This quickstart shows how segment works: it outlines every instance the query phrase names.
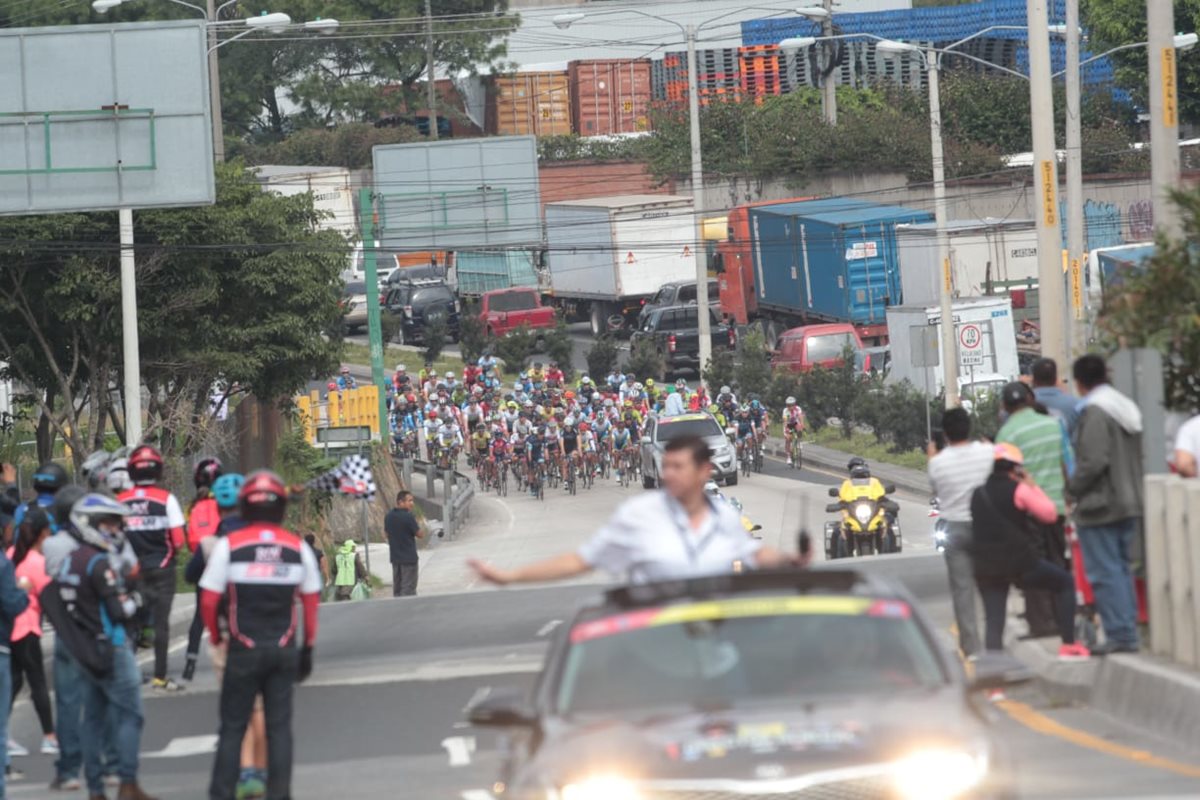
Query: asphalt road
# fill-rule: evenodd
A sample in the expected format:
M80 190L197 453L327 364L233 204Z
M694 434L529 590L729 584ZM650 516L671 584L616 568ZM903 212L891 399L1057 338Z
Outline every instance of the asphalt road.
M519 590L490 590L324 606L315 677L297 691L295 798L413 798L417 800L486 800L499 758L497 737L466 728L462 711L485 690L531 685L547 635L570 617L573 607L597 590L594 584ZM1147 760L1146 754L1195 767L1200 765L1200 744L1159 742L1084 708L1050 708L1030 689L1010 693L1011 709L995 708L996 724L1016 753L1022 798L1196 798L1198 778ZM206 664L191 689L180 696L147 698L142 782L164 800L204 797L216 728L216 688ZM566 546L564 530L586 533L623 490L600 486L575 498L491 500L522 521L538 519L548 530L557 526L561 541L543 542L544 534L522 542L532 550ZM857 565L903 580L947 634L951 619L941 557L915 545L904 554L863 560ZM786 508L790 490L819 496L830 475L787 473L752 477L743 488L747 500L765 505L767 494L783 494ZM51 770L49 757L33 756L14 761L29 777L9 787L12 797L44 797ZM36 722L26 701L14 713L13 735L29 745L37 740ZM433 562L459 557L453 550L434 551Z

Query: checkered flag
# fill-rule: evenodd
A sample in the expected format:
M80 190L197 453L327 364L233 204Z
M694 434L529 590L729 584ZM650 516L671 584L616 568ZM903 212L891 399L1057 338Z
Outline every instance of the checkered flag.
M368 458L361 455L351 455L345 457L338 467L308 482L308 488L322 491L337 492L369 500L373 499L376 493L376 485Z

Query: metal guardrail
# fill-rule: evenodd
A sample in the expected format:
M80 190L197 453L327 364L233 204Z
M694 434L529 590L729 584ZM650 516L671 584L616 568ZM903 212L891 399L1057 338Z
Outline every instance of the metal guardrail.
M405 486L411 490L413 486L413 475L419 473L426 477L426 498L437 501L438 497L436 482L440 477L443 483L440 503L443 510L442 530L439 535L453 540L470 516L471 504L475 494L474 482L466 475L453 469L439 471L436 464L420 459L393 456L394 462L399 469Z
M1194 668L1200 667L1200 542L1194 535L1200 527L1200 481L1173 476L1157 474L1146 476L1144 534L1146 557L1146 574L1151 648L1154 653Z

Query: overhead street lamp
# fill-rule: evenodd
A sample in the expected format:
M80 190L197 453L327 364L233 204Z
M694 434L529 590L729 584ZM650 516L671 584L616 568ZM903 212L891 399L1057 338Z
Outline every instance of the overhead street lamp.
M703 218L705 209L701 141L696 43L698 32L720 20L747 10L758 10L783 14L779 9L744 7L707 20L699 25L683 24L671 19L632 8L615 9L611 11L597 12L595 16L610 14L631 14L672 25L684 35L687 46L687 61L691 162L691 177L695 236L692 251L694 255L697 287L697 307L703 310L698 314L699 356L701 383L712 353L711 326L711 315L703 311L709 309L709 299L706 251L704 245ZM589 14L574 12L558 14L552 18L552 22L559 30L566 30L574 24L589 18ZM794 13L804 14L807 9L797 9Z
M287 32L292 26L292 19L288 14L280 12L272 13L264 11L259 15L241 19L221 20L220 15L227 8L235 4L239 0L229 0L218 6L214 0L206 0L206 5L202 6L183 0L166 0L172 3L192 9L205 18L207 25L209 46L207 51L209 78L210 106L214 159L219 162L224 161L225 155L219 65L217 49L257 31L279 34ZM300 26L307 31L329 35L338 29L339 23L335 18L311 20ZM134 0L94 0L91 5L94 11L101 14ZM244 26L244 31L219 43L216 36L221 29Z
M833 71L837 65L830 63L820 65L821 79L823 117L829 125L836 126L837 118L836 81L833 76ZM828 40L834 35L832 10L833 0L824 0L824 5L801 8L797 9L797 14L821 23L822 27L822 35ZM828 55L828 60L832 61L832 55Z

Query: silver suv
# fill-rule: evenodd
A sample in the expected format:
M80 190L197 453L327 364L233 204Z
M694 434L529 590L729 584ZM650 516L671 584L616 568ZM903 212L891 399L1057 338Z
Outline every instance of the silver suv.
M691 413L683 415L652 417L646 423L641 440L642 479L644 488L651 489L659 485L662 457L666 443L672 439L684 436L699 436L705 441L713 452L713 479L729 486L737 485L738 479L738 467L736 454L726 435L714 417L706 413Z

